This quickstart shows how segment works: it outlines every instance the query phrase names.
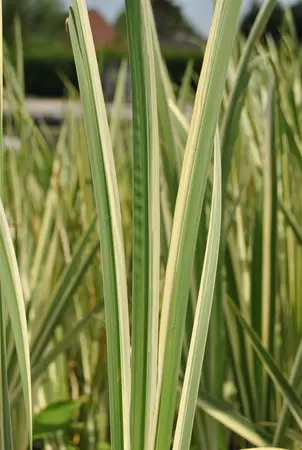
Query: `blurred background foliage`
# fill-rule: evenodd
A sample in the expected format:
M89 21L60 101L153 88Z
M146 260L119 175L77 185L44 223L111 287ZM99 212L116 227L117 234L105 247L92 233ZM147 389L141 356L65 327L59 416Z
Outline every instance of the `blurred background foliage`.
M25 88L27 95L42 97L61 97L67 93L62 80L62 75L66 76L73 84L77 86L77 78L69 39L65 29L65 22L67 15L58 0L4 0L3 10L4 18L4 33L8 47L14 59L14 18L19 15L21 21L24 51ZM205 43L205 38L200 36L184 16L180 7L169 0L154 0L152 4L158 33L161 43L163 53L172 82L179 86L185 72L187 59L193 60L196 74L200 71ZM128 56L126 33L125 12L121 11L113 25L115 33L115 39L112 43L99 46L98 51L101 72L105 70L105 66L118 66L123 58ZM286 9L278 3L262 35L271 36L277 44L280 40L280 28L283 22L285 13L292 13L294 28L298 41L302 40L302 3L299 2ZM241 32L247 37L260 7L255 1L241 23ZM192 81L192 87L196 86L196 82Z
M43 39L48 38L48 40L51 38L59 41L62 34L62 8L60 4L57 0L3 0L3 11L4 37L9 44L13 43L14 31L14 21L16 16L18 16L22 24L23 41L25 46L29 45L31 37L35 36Z

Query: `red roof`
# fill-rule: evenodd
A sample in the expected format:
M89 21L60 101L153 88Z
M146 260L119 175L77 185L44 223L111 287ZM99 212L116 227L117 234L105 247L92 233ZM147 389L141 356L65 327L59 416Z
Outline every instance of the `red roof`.
M104 44L112 44L115 38L115 32L113 27L108 24L98 11L94 10L89 10L88 15L89 13L89 18L93 37L94 41L95 47L98 48Z

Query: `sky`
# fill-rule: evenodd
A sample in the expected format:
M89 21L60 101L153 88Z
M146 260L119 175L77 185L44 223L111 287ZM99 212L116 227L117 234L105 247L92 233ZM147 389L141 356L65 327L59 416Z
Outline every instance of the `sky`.
M213 0L173 0L174 2L182 7L183 12L193 25L198 32L205 36L207 35L210 27L212 14L212 8ZM124 0L87 0L87 4L89 8L94 8L100 11L105 18L111 23L114 21L119 12L124 7ZM242 0L242 15L247 12L253 0ZM286 5L296 3L298 0L283 0L282 3ZM67 6L71 4L71 0L60 0ZM261 4L261 1L257 2Z

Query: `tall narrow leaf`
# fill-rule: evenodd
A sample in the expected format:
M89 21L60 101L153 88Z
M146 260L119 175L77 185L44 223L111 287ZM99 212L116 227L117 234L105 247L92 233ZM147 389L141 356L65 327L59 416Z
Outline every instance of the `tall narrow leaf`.
M129 325L125 263L120 209L117 182L110 135L104 100L87 9L84 0L74 0L69 17L69 27L82 99L89 154L98 218L101 249L107 338L109 381L111 435L113 448L124 449L130 448L130 426L129 422L130 402L130 348Z
M190 444L196 404L205 350L212 305L216 276L220 238L221 216L221 161L219 135L219 131L217 130L214 146L214 170L213 193L210 221L203 270L199 291L191 340L179 410L174 440L173 450L189 448Z
M27 330L25 307L20 277L9 227L3 207L2 201L0 199L0 275L1 291L3 294L3 299L6 300L6 304L13 332L18 358L21 376L28 425L30 445L32 441L32 415L31 392L31 380L29 350L29 344ZM6 322L1 318L2 325Z
M126 0L126 11L132 86L133 118L133 229L133 284L132 307L132 374L131 397L131 444L133 448L144 448L148 436L154 403L156 385L157 365L159 292L159 278L160 236L159 227L160 223L159 212L160 201L159 194L159 146L154 57L149 12L147 0Z
M226 73L237 25L241 2L236 0L221 0L217 1L211 30L205 54L203 66L199 82L180 180L180 187L178 192L164 290L160 332L159 355L159 377L157 393L158 417L155 413L154 420L157 424L156 441L156 448L165 449L169 447L171 438L176 400L176 392L183 339L191 273L194 259L194 253L210 161L215 130L217 125Z
M269 87L267 110L267 130L266 143L264 151L263 176L263 234L262 287L262 299L261 330L262 344L272 355L274 352L274 335L276 304L277 270L276 262L277 260L277 191L276 144L274 140L275 132L274 90L275 88L273 81ZM264 417L267 415L270 402L269 397L271 391L271 387L266 374L264 374L263 383L264 383L262 396Z

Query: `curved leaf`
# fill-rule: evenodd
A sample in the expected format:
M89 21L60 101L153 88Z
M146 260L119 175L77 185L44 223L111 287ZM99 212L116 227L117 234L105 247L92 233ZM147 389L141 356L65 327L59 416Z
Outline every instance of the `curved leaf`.
M2 201L0 200L0 280L1 288L8 311L15 341L19 364L28 424L30 447L32 440L32 411L31 388L31 372L30 367L29 344L27 331L26 316L22 287L12 240L9 227L3 207Z

